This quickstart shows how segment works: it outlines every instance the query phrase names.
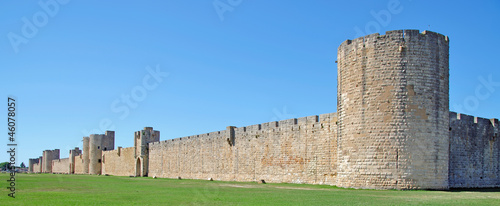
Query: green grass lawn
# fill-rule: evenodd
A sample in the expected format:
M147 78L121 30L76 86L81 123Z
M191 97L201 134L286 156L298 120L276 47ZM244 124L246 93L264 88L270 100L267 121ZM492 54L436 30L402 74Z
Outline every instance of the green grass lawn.
M74 175L40 174L17 174L16 185L16 199L7 196L8 174L0 173L1 190L0 205L430 205L500 205L500 189L490 189L467 191L405 191L383 190L364 190L344 189L330 186L318 185L288 184L264 184L237 182L229 182L198 180L156 179L144 177L139 178L108 176Z

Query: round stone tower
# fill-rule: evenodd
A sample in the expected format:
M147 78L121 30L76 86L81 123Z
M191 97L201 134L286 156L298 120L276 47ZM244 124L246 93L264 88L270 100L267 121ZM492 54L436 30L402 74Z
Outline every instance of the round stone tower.
M88 174L89 172L89 141L90 141L89 137L83 137L83 168L83 172L84 174Z
M343 42L338 49L338 171L337 186L355 188L396 189L448 189L449 114L449 41L447 37L437 33L426 31L421 33L417 30L388 31L385 35L373 34Z
M90 135L89 148L89 174L101 174L101 164L102 150L101 145L104 135L96 134L92 134Z

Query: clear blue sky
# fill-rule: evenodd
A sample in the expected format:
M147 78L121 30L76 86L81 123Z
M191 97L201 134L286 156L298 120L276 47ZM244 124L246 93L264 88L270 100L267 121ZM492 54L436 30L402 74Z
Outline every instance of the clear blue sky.
M128 147L133 145L133 132L150 125L161 132L161 140L221 130L230 125L244 126L277 120L336 112L336 63L337 48L343 41L366 34L401 29L430 30L450 36L450 110L488 118L499 118L500 85L487 87L480 80L500 82L499 57L500 37L500 3L496 1L412 1L408 0L356 1L276 1L254 0L231 1L233 6L227 0L139 1L62 1L55 7L52 3L46 9L35 1L2 1L0 8L0 67L2 76L0 95L4 102L0 108L3 136L0 148L7 148L7 96L14 95L18 102L18 159L27 164L29 158L41 156L43 150L60 148L62 157L67 157L69 149L82 146L81 139L90 133L102 133L100 123L116 131L116 146ZM161 83L151 77L149 70L161 69ZM1 151L0 160L6 161L9 155ZM123 102L128 95L132 102ZM215 1L219 10L214 9ZM378 19L373 13L381 15Z

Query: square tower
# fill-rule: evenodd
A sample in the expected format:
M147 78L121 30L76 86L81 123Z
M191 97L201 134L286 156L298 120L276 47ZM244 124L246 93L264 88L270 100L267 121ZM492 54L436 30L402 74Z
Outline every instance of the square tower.
M42 172L47 173L51 173L52 171L52 160L55 160L60 159L60 150L58 149L54 149L56 150L47 150L43 151L43 161L44 159L42 166Z
M74 174L75 168L75 157L81 155L82 153L82 149L81 151L78 147L74 147L76 148L71 150L70 149L69 154L70 167L69 172L70 174Z
M152 142L158 142L160 138L160 133L159 131L155 131L152 127L145 127L143 130L135 132L134 135L134 146L135 150L136 168L136 176L147 176L148 171L149 155L149 148L148 144Z

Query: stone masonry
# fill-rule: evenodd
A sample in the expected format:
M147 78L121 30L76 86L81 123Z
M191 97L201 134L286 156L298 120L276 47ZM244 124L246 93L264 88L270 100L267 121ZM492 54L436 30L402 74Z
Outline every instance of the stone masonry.
M336 172L336 113L313 116L267 123L243 127L228 127L226 130L150 143L150 176L174 178L207 179L237 181L258 181L263 179L267 182L281 182L323 184L335 184Z
M47 150L43 151L43 155L42 168L41 172L46 173L51 173L52 171L52 161L55 160L59 159L60 155L60 150L58 149L54 149L56 150Z
M338 148L339 158L337 186L360 188L407 189L446 189L448 185L448 149L449 145L448 132L449 125L448 106L448 37L432 32L420 33L416 30L387 31L385 35L374 34L352 40L345 41L338 49L338 99L339 127Z
M63 159L58 159L52 160L52 173L61 173L68 174L70 171L70 167L69 158L61 158Z
M77 147L75 147L75 149L69 151L69 173L71 173L71 174L75 173L75 163L76 157L82 154L82 150L81 150Z
M70 150L69 158L59 159L59 150L45 150L41 158L29 160L30 172L41 172L130 176L152 176L168 178L209 179L228 181L256 181L336 185L349 188L398 189L432 189L500 187L500 148L498 119L487 119L449 112L449 37L434 32L411 30L388 31L385 35L373 34L343 42L338 49L338 112L271 122L243 127L228 126L225 130L160 141L160 133L149 127L134 133L134 147L114 149L114 131L108 131L104 134L95 134L83 138L83 152L77 148Z
M118 147L118 150L107 151L103 152L103 162L102 166L104 174L114 175L131 176L147 176L149 168L149 151L150 153L149 143L154 142L158 142L160 138L160 131L154 131L152 127L146 127L142 130L134 133L134 147L124 148Z
M38 157L40 158L29 159L29 170L27 171L31 172L36 173L41 173L42 156Z
M450 129L450 139L449 180L450 187L457 188L497 187L500 185L500 143L498 133L498 119L487 119L449 112Z
M35 173L41 173L42 171L42 161L43 157L41 156L37 159L33 159L35 160L39 160L35 162L33 162L33 166L31 167L30 165L29 171Z

